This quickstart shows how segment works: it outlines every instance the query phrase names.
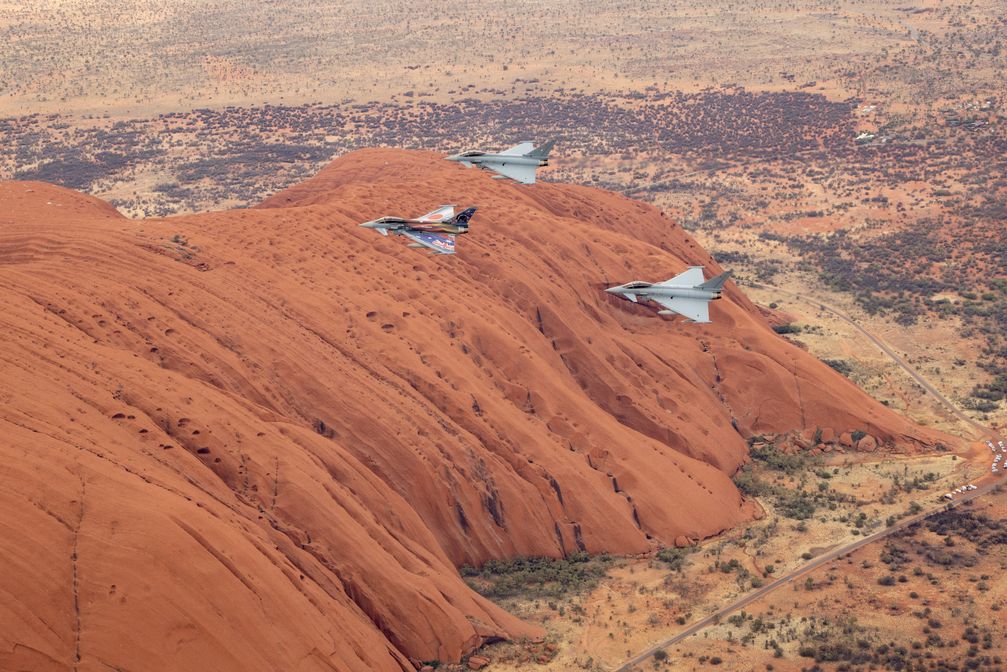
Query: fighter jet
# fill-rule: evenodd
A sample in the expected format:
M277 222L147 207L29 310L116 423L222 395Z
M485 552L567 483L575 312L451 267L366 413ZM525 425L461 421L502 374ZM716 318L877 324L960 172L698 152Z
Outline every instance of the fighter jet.
M456 215L453 205L444 205L436 210L414 219L408 219L391 216L385 216L378 219L360 224L361 227L375 229L383 235L403 235L415 241L408 246L415 249L426 248L437 254L455 254L455 236L468 233L469 221L476 211L477 207L470 207Z
M636 303L640 299L651 300L667 308L657 312L661 315L681 314L696 323L709 323L709 301L720 299L724 284L729 279L731 272L726 272L704 282L703 266L695 266L668 280L655 284L639 281L632 282L604 290L609 293L621 296Z
M549 154L554 145L554 141L550 141L536 148L532 142L523 142L498 154L489 153L480 150L468 151L446 157L449 161L455 161L470 168L474 166L499 173L493 178L498 179L509 178L523 184L535 184L537 168L547 166Z

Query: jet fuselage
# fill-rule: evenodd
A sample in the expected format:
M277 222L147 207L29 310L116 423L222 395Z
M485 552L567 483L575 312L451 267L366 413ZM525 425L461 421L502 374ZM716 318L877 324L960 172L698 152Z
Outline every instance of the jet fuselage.
M635 297L640 297L646 299L653 297L684 298L706 300L716 300L721 298L721 290L706 290L693 287L658 285L644 282L632 282L620 286L606 289L605 291L612 294L624 295L631 300L636 301Z
M432 233L447 233L455 235L462 235L468 232L468 225L461 226L450 223L423 221L411 219L403 219L395 217L384 217L361 224L361 227L374 229L395 235L401 235L405 230Z
M549 166L548 159L544 159L515 155L491 154L480 151L469 151L446 157L447 160L467 164L479 165L483 163L495 163L526 166L541 167Z

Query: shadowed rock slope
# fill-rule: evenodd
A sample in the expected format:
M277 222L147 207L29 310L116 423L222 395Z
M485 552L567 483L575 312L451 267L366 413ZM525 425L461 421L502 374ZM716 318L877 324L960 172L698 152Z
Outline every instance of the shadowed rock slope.
M819 428L867 432L882 445L912 450L941 438L907 422L768 328L758 311L733 285L712 309L713 325L685 325L599 292L606 283L669 277L696 263L721 271L684 231L650 207L593 189L547 184L519 188L420 152L368 150L341 157L312 180L270 198L258 209L132 222L96 199L36 182L0 184L0 470L0 669L398 670L420 660L456 660L488 639L536 632L467 589L454 566L521 554L558 556L578 549L632 553L717 533L754 515L729 478L746 457L745 435ZM418 215L446 201L481 208L456 257L430 257L355 224L382 214Z

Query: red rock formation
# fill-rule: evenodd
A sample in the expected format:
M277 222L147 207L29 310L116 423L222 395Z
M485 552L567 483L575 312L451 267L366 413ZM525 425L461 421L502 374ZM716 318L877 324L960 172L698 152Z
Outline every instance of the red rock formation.
M711 325L683 325L598 291L605 284L668 277L695 263L721 271L684 231L648 206L593 189L547 184L521 188L421 153L371 149L343 157L304 184L272 197L261 208L157 220L129 221L96 199L38 183L0 184L0 528L0 669L79 669L412 670L411 660L458 660L489 637L537 633L466 588L454 566L519 554L556 556L578 549L627 553L712 535L753 515L729 478L746 456L745 435L821 428L867 432L878 444L910 449L940 438L908 423L769 329L759 312L733 285L713 308ZM456 257L429 257L355 224L382 214L417 214L449 201L481 207Z

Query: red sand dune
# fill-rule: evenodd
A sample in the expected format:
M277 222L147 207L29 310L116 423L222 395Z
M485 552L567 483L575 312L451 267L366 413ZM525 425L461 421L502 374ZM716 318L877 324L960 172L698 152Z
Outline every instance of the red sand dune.
M558 555L578 549L632 553L710 535L748 520L755 513L729 480L746 455L745 435L815 428L865 431L887 446L911 450L941 438L891 413L826 366L771 332L758 310L732 285L713 309L710 326L670 321L598 291L604 284L668 277L695 263L721 270L686 233L651 207L594 189L565 185L516 186L422 153L369 149L340 158L312 180L268 199L261 208L132 222L98 200L41 183L0 184L0 329L0 670L398 670L418 660L456 660L486 639L536 632L466 588L454 567L517 554ZM447 201L481 208L456 257L431 257L355 224L382 214L416 215Z

